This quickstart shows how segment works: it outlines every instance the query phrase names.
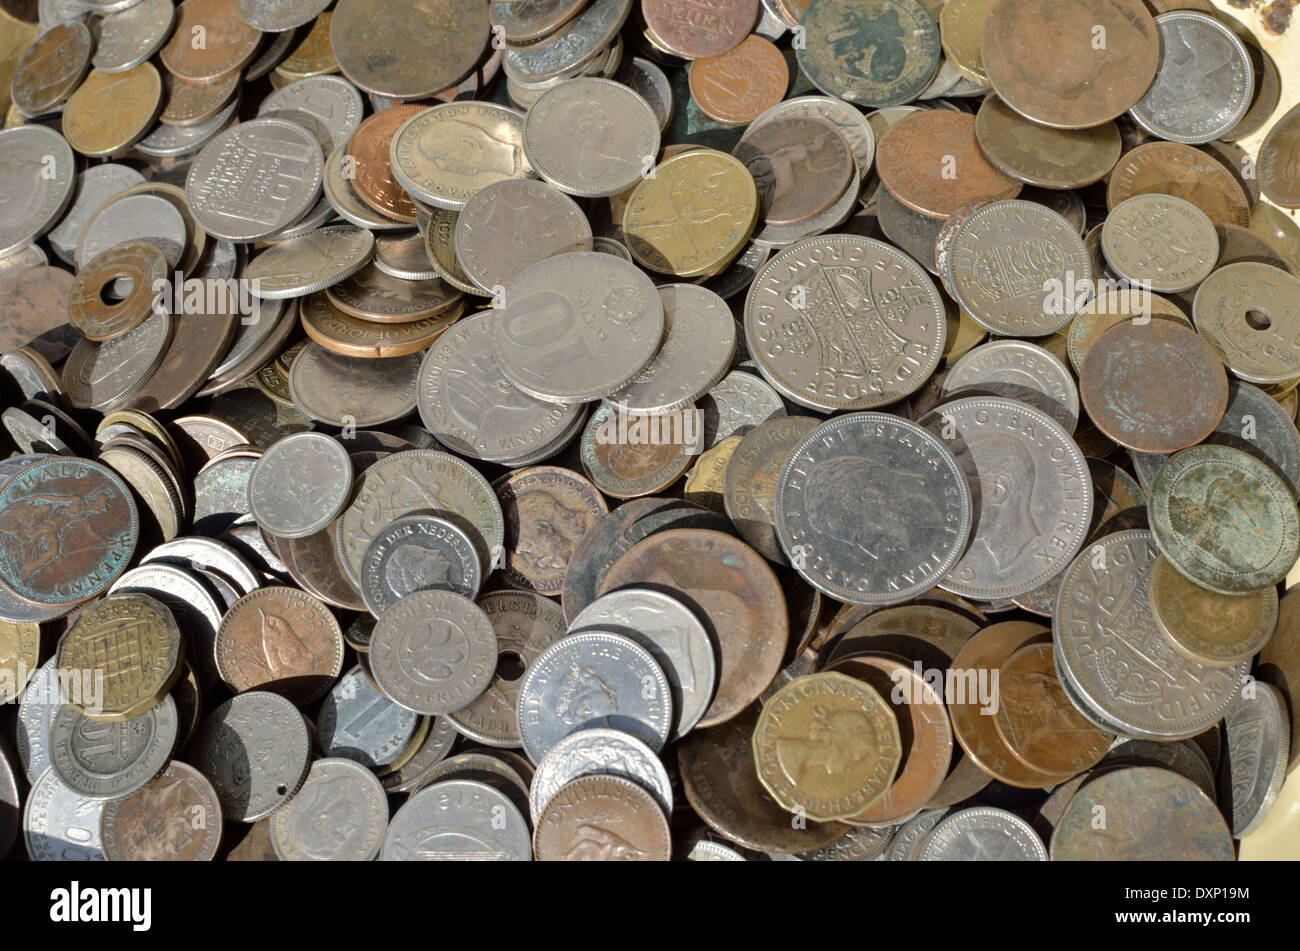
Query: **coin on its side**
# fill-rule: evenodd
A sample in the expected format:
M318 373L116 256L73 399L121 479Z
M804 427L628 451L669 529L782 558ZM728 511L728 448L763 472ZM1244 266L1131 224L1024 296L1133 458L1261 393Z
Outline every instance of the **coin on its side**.
M369 769L348 759L324 758L313 762L306 780L290 802L273 813L271 819L271 844L281 861L371 861L379 852L385 837L389 815L389 806L383 786Z
M1243 690L1241 698L1228 710L1225 719L1227 768L1220 774L1221 802L1231 803L1231 826L1234 839L1243 839L1263 823L1277 800L1286 777L1291 741L1290 722L1285 699L1278 689L1267 683L1256 683L1250 691Z
M302 236L274 244L251 260L244 270L242 277L250 283L250 291L257 297L268 299L305 296L344 280L364 267L374 254L374 237L368 230L348 225L333 225L315 229Z

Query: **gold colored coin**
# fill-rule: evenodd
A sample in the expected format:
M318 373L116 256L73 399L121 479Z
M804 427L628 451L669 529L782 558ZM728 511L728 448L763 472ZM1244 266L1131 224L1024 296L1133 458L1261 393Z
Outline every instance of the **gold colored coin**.
M1200 587L1174 568L1163 554L1157 558L1150 577L1150 602L1158 625L1176 651L1187 659L1208 667L1222 668L1231 667L1251 658L1267 644L1276 626L1280 603L1274 586L1242 595L1225 595Z
M480 296L491 296L487 292L473 284L457 260L454 236L460 212L441 208L429 207L430 219L424 233L426 255L442 280L460 291Z
M145 62L125 72L107 73L94 68L66 103L62 119L63 136L75 150L89 157L103 157L122 151L143 137L153 124L161 104L162 81L152 63Z
M40 629L36 623L0 620L0 704L14 703L35 672L39 663Z
M1068 328L1067 355L1076 374L1080 373L1085 358L1096 342L1106 331L1126 321L1141 319L1142 315L1122 296L1122 292L1091 300L1075 317ZM1160 295L1148 293L1152 319L1170 320L1191 328L1191 322L1176 304Z
M292 80L340 72L340 66L334 54L330 38L333 11L327 11L318 16L307 35L275 69L275 73L286 79Z
M902 757L899 723L891 707L871 685L837 672L797 677L766 701L752 739L756 768L762 784L782 807L818 822L856 817L889 788L897 773Z
M343 355L366 358L396 357L418 352L428 348L441 334L464 313L463 301L438 314L401 324L381 323L359 319L343 312L334 306L324 294L313 294L303 300L300 311L301 322L309 337L326 349Z
M983 60L980 50L985 19L999 0L949 0L943 6L939 19L942 46L948 63L962 76L984 87L991 85L983 67Z
M735 157L710 149L697 149L676 156L656 167L654 174L636 185L622 216L626 244L636 262L656 272L690 278L715 272L731 261L746 245L758 220L758 191L750 172Z
M97 681L102 674L102 685L95 692L67 698L91 720L126 720L144 713L158 703L179 677L183 664L181 631L170 609L154 598L141 593L113 594L85 610L72 625L59 644L55 666L62 670L92 672Z
M253 378L255 384L260 391L281 406L290 407L294 405L291 399L287 374L275 360L260 369Z
M112 412L106 415L97 428L97 433L106 427L115 423L124 423L140 430L164 448L169 459L174 462L178 470L184 471L185 467L179 448L170 432L154 417L141 411L128 409Z
M731 457L743 437L737 434L725 438L703 453L688 474L684 489L684 498L717 512L726 514L723 499L726 469Z

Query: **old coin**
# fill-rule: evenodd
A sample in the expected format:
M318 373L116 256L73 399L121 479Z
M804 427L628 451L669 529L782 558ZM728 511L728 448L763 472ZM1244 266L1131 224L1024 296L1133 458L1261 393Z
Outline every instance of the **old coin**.
M804 44L795 50L800 68L821 92L864 106L878 108L906 103L916 98L932 80L941 55L938 23L917 0L869 0L865 4L854 0L818 0L805 9L799 22L804 32ZM870 60L862 60L861 50L873 50ZM889 62L889 67L881 69L876 57Z
M493 103L461 102L438 105L425 110L403 106L393 108L417 110L413 118L392 127L397 132L383 156L390 161L392 174L409 195L441 209L460 210L480 190L501 180L530 178L534 172L526 155L523 141L524 117L513 109ZM414 221L413 207L409 218L402 219Z
M421 722L429 724L429 729L413 751L409 747L400 756L405 762L388 771L381 771L380 779L386 790L395 793L416 791L432 781L431 774L443 761L460 735L457 730L446 718L420 718Z
M71 790L51 768L34 779L23 810L23 833L28 856L35 861L103 861L103 855L100 825L104 803L88 799Z
M781 547L774 518L776 493L782 466L810 430L818 426L818 421L811 416L782 417L764 422L746 434L732 451L725 469L722 493L725 510L747 542L772 562L785 563L786 559Z
M1238 262L1221 267L1203 281L1197 291L1193 306L1193 318L1197 330L1209 343L1236 376L1261 385L1292 383L1300 373L1300 279L1277 267L1254 262Z
M159 704L129 719L101 723L91 719L71 704L61 706L50 724L51 762L54 770L68 787L81 796L95 800L119 799L137 792L157 778L165 768L178 738L178 718L175 704L170 696L164 696Z
M989 807L974 807L956 811L937 822L920 847L916 857L920 861L1048 861L1047 851L1038 835L1027 821L1008 811Z
M241 598L222 618L215 643L215 658L220 677L237 693L261 688L281 694L299 706L306 706L324 695L342 670L343 652L342 632L334 615L319 599L291 587L269 586Z
M703 415L704 445L712 447L733 434L741 433L769 419L786 415L785 405L778 393L757 376L743 370L733 370L699 400L698 407Z
M933 110L908 116L888 130L879 140L876 157L876 168L883 186L904 205L929 217L944 218L975 201L997 201L1015 198L1022 188L1021 183L1008 176L985 158L976 137L976 120L972 115L944 110Z
M1066 129L1090 128L1114 119L1135 105L1149 89L1156 74L1161 47L1157 25L1141 0L1088 0L1066 15L1049 0L1000 0L985 20L981 46L983 65L990 82L1000 98L1019 114L1039 124ZM1094 40L1101 30L1107 39L1101 50ZM1029 24L1034 24L1033 40L1027 41L1024 32Z
M247 24L239 13L237 0L185 0L178 7L175 27L170 40L161 50L159 57L167 71L181 80L199 83L213 83L239 71L256 53L262 38L259 30ZM201 33L205 43L196 45L192 40Z
M1300 148L1300 106L1296 106L1275 121L1268 134L1259 148L1257 171L1260 190L1275 203L1284 208L1300 208L1300 172L1296 166L1297 148Z
M502 65L504 72L515 81L536 83L565 78L595 60L609 47L631 12L633 0L593 0L583 11L569 21L566 27L547 41L507 50Z
M725 513L724 489L726 472L732 455L743 437L735 434L722 440L713 447L701 453L688 473L683 489L684 498L716 512Z
M360 360L389 359L418 354L429 346L463 311L463 306L456 306L427 317L422 317L401 323L379 323L354 317L335 307L325 295L313 294L304 299L300 307L300 319L307 334L314 342L333 353Z
M222 612L210 587L195 573L171 564L150 563L140 565L123 574L109 590L109 596L121 593L143 593L164 604L171 612L181 626L188 644L188 656L194 660L204 684L217 680L213 648Z
M1243 839L1264 822L1281 792L1286 776L1291 742L1290 725L1285 699L1279 690L1267 683L1259 683L1228 710L1225 719L1227 768L1220 774L1221 802L1231 805L1231 825L1234 839Z
M74 284L74 276L62 268L42 265L25 269L0 279L0 296L7 302L5 327L0 330L0 350L8 351L23 347L29 347L55 364L66 357L79 337L69 321L69 301Z
M391 606L414 591L434 588L453 591L472 599L477 596L483 573L474 544L469 535L447 520L426 515L409 515L392 521L376 535L367 548L360 569L361 591L367 607L378 618Z
M530 803L532 820L536 824L550 801L567 784L584 776L597 775L619 776L632 781L651 794L666 816L672 815L673 789L667 771L653 750L632 736L612 729L594 728L578 731L564 738L547 753L539 764L530 787Z
M217 707L205 720L190 746L193 763L212 783L217 792L223 816L237 822L254 822L269 815L283 803L290 801L308 775L311 746L308 724L301 713L287 700L276 694L255 690L238 695ZM259 756L249 757L249 750L258 750Z
M1078 391L1070 372L1062 361L1044 348L1024 341L1001 339L976 347L954 363L940 386L940 398L946 400L965 391L970 391L1015 400L1043 411L1069 432L1074 432L1080 412Z
M749 129L733 150L733 155L742 162L753 177L759 190L759 215L769 225L790 225L806 222L831 208L850 184L855 165L848 141L830 122L815 116L791 116L774 119Z
M656 533L629 547L608 569L598 591L602 595L626 586L651 587L675 597L695 613L718 650L718 685L714 697L698 725L702 727L714 726L737 715L766 689L779 671L789 638L786 599L768 564L748 546L723 533L699 528L673 528Z
M369 861L377 856L384 841L389 815L389 807L384 789L375 775L363 766L346 759L324 758L312 763L307 779L292 800L271 816L271 844L282 861Z
M1154 320L1144 325L1126 321L1106 331L1088 353L1080 374L1080 394L1084 410L1103 433L1120 444L1144 452L1174 452L1200 442L1212 433L1226 410L1228 398L1227 377L1217 353L1194 331L1168 320Z
M615 775L595 774L575 779L559 789L540 812L534 834L534 847L537 859L543 861L668 861L671 856L671 839L667 816L649 792L632 780Z
M426 98L460 83L473 70L487 44L490 28L487 4L466 4L450 0L398 0L380 7L365 0L344 0L336 5L330 29L330 41L344 75L361 89L378 95L400 99ZM394 49L393 36L402 36L401 45Z
M39 625L31 622L20 622L0 620L0 703L15 703L37 670L39 663L40 633Z
M569 559L574 546L608 508L596 487L586 479L564 468L553 466L536 466L512 473L494 485L505 519L506 562L503 576L514 587L553 595L561 592Z
M305 416L336 426L351 424L360 427L379 425L401 419L414 411L416 400L416 375L420 361L420 354L374 359L334 354L312 341L294 361L289 377L289 392L294 404Z
M1202 143L1217 139L1234 129L1250 108L1254 82L1252 63L1244 42L1229 28L1207 13L1178 10L1160 14L1155 20L1161 37L1161 54L1154 82L1129 112L1139 126L1161 139L1185 143Z
M592 249L590 224L575 202L555 189L541 182L523 179L507 179L488 186L471 198L457 220L455 238L457 258L469 278L484 289L503 286L532 264L558 254Z
M1191 146L1178 143L1157 141L1142 144L1125 153L1112 173L1107 188L1107 204L1113 211L1126 200L1139 195L1153 194L1170 196L1192 203L1213 221L1249 226L1251 219L1250 197L1231 171L1215 158Z
M273 443L254 465L249 483L249 504L258 524L271 535L286 538L300 538L322 531L341 513L349 501L353 480L352 465L347 452L337 440L322 433L298 433Z
M1197 584L1176 570L1168 558L1162 555L1155 561L1150 580L1150 599L1153 614L1160 628L1175 649L1186 658L1208 667L1232 667L1251 659L1270 641L1278 618L1278 597L1275 589L1270 587L1245 595L1223 595Z
M1291 713L1291 736L1300 735L1300 705L1294 700L1300 693L1300 644L1297 640L1296 608L1300 603L1300 595L1289 589L1279 602L1279 620L1273 635L1260 652L1258 672L1259 678L1277 687L1284 695ZM1295 764L1300 761L1300 744L1293 744L1289 759L1289 769L1294 769Z
M719 55L743 45L758 19L758 1L753 0L649 0L640 6L646 27L652 32L657 42L674 55L693 60Z
M1116 289L1093 298L1076 314L1067 331L1066 354L1077 375L1081 373L1086 357L1103 333L1116 325L1135 320L1141 322L1148 316L1155 319L1170 320L1190 328L1191 322L1178 306L1166 298L1143 290L1131 293Z
M528 825L523 815L506 794L482 782L466 779L451 779L437 782L412 795L393 816L388 826L380 856L383 861L529 861L532 857Z
M96 69L110 73L128 70L146 61L159 51L171 34L175 12L174 4L168 0L143 0L122 10L106 14L99 22L99 31L92 62Z
M80 83L89 68L95 42L87 26L79 20L69 20L52 26L34 39L13 68L9 89L12 105L26 117L39 117L56 111Z
M1058 129L1038 124L1019 115L994 94L987 97L976 115L975 134L980 147L986 157L1004 173L1029 184L1056 189L1079 188L1100 180L1114 167L1120 156L1122 145L1119 128L1113 121L1083 129Z
M693 406L678 407L668 416L624 411L621 403L605 402L590 416L581 436L580 451L583 470L594 485L604 494L616 498L631 498L663 491L677 481L689 466L702 439L700 418ZM685 420L691 420L689 432Z
M1300 519L1290 489L1272 469L1248 453L1228 446L1200 445L1176 453L1160 468L1152 485L1150 504L1151 527L1162 552L1176 569L1198 584L1223 594L1244 594L1272 586L1283 580L1300 553Z
M251 26L263 32L280 33L309 23L329 5L325 0L237 0L239 15Z
M370 769L378 770L394 763L408 747L416 733L420 716L398 704L381 693L372 685L360 667L354 667L341 677L322 704L317 720L317 737L322 750L328 757L341 757L357 762Z
M1051 838L1051 856L1054 861L1104 860L1234 860L1233 836L1214 802L1190 780L1160 767L1138 766L1109 771L1086 783L1066 808ZM1097 830L1094 819L1098 807L1106 810L1107 828ZM1122 838L1107 833L1105 829L1124 829Z
M410 120L426 112L422 107L414 105L396 105L372 115L361 123L351 138L346 154L353 159L353 174L349 181L358 197L375 211L393 220L413 224L416 220L416 208L408 191L396 179L390 156L397 132Z
M345 314L372 323L408 323L443 314L454 308L461 298L459 293L438 280L408 280L392 276L372 262L348 278L327 288L325 295L329 302Z
M109 861L212 861L217 855L223 828L220 806L213 785L196 768L174 759L159 777L142 789L127 797L110 801L104 805L101 823L101 835L104 858Z
M506 43L511 45L526 46L540 41L553 34L580 12L586 4L586 0L535 0L521 3L505 0L505 2L493 2L490 7L489 15L494 28L501 27Z
M493 352L505 376L523 391L538 398L558 402L585 401L607 396L631 380L650 363L663 338L663 306L651 280L635 267L615 257L594 252L561 254L528 268L507 286L504 293L505 306L497 310Z
M344 280L362 269L374 254L374 239L369 231L349 225L335 225L316 229L302 236L275 244L252 259L244 270L242 277L251 283L250 291L260 298L300 297L316 292Z
M375 627L367 656L378 687L388 696L406 708L428 715L442 715L466 706L485 691L493 676L498 658L495 632L486 613L469 599L452 591L424 589L405 596L381 616Z
M0 254L8 254L22 249L55 225L72 198L76 179L73 153L67 142L55 131L37 125L26 125L0 131L0 157L4 160L0 178L0 192L7 197L5 219L0 225ZM53 158L53 163L45 161L48 155Z
M741 126L753 122L783 99L789 84L788 66L783 55L771 41L752 33L738 45L726 52L709 54L693 63L689 72L689 86L692 97L706 115L725 125Z

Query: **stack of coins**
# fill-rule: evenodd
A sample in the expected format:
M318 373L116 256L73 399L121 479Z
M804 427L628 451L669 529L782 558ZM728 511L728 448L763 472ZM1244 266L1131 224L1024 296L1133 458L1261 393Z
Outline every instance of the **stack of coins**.
M59 0L2 36L18 36L0 157L0 703L17 703L13 735L0 744L0 856L22 839L31 859L340 860L870 860L1225 859L1297 848L1273 807L1299 755L1300 577L1300 227L1300 111L1265 43L1206 3L1014 0Z

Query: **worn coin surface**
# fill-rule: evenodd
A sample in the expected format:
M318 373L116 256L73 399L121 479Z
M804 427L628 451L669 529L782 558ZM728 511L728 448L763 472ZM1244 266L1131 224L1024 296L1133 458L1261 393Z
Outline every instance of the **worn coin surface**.
M327 0L237 0L237 7L241 18L252 27L263 32L281 33L309 23L329 5Z
M61 707L50 723L51 762L54 770L66 785L80 795L93 800L119 799L137 792L149 784L164 770L178 739L178 719L176 705L170 696L164 696L161 703L130 719L101 722L92 720L70 704Z
M323 702L316 720L318 741L323 752L329 757L341 757L355 761L370 769L379 770L392 764L400 757L416 734L419 715L401 706L378 691L359 667L354 667L342 676Z
M1083 129L1058 129L1038 124L1021 116L1009 107L995 93L986 97L976 116L975 134L983 154L1003 172L1026 183L1052 189L1079 188L1100 180L1114 167L1121 154L1122 144L1119 128L1113 121Z
M451 779L434 783L412 795L393 816L388 826L380 857L385 861L531 861L532 852L527 821L507 795L482 782L465 779Z
M306 780L293 799L271 816L271 843L281 861L370 861L378 854L384 841L389 815L389 806L383 786L370 770L348 759L324 758L313 762Z
M100 830L104 802L84 798L68 787L53 769L47 769L34 780L23 808L23 833L28 856L35 861L102 861L104 857Z
M663 491L675 483L690 465L693 455L703 441L701 417L691 404L672 410L672 417L624 411L619 403L603 402L589 418L580 438L580 451L583 470L600 492L615 498L630 498Z
M421 358L419 353L381 358L359 357L336 354L313 342L308 344L294 361L289 376L289 393L294 403L305 416L336 426L352 425L366 427L395 421L413 413L416 403L416 376Z
M1226 768L1220 777L1221 801L1231 805L1231 826L1234 839L1243 839L1261 825L1268 816L1281 791L1286 776L1291 740L1290 725L1285 698L1278 689L1267 683L1257 683L1251 691L1243 691L1241 697L1227 712L1224 725L1226 736Z
M101 823L101 835L104 858L109 861L211 861L216 857L222 836L223 823L216 791L206 777L193 767L174 759L162 774L147 786L132 795L104 803Z
M1278 597L1275 589L1270 587L1244 595L1224 595L1201 586L1178 571L1163 554L1156 562L1150 579L1150 594L1152 610L1157 622L1175 649L1186 658L1209 667L1230 667L1251 659L1270 641L1278 618Z
M75 164L72 149L58 132L36 125L23 125L0 131L0 194L6 196L6 214L0 224L0 254L6 255L22 249L55 226L73 196L76 182ZM54 158L52 163L46 163L46 155ZM52 175L43 172L47 168L52 169Z
M1250 197L1232 170L1216 157L1191 146L1173 142L1151 141L1142 144L1124 154L1111 174L1107 188L1107 206L1113 210L1130 197L1149 194L1165 195L1184 200L1198 208L1213 221L1249 226L1252 216Z
M199 83L213 83L237 72L254 57L262 39L260 31L246 23L239 13L237 0L184 0L177 9L175 27L169 41L160 51L159 59L167 71L181 80ZM203 43L197 45L194 41L199 34L205 38Z
M784 56L772 42L756 34L750 34L737 46L724 52L714 51L693 63L689 71L688 82L692 98L706 115L725 125L741 126L753 122L767 110L778 104L785 95L789 82L789 70Z
M13 67L9 90L12 105L26 117L39 117L55 111L79 85L90 66L95 41L85 23L78 20L68 20L52 26L33 40Z
M352 465L346 449L333 437L320 433L297 433L286 437L271 445L254 464L249 481L249 504L254 517L262 529L272 535L284 538L304 537L323 530L343 511L350 498L353 479Z
M1295 166L1296 149L1300 146L1300 105L1293 108L1275 122L1259 149L1257 169L1260 191L1282 208L1300 208L1300 172Z
M1144 194L1132 197L1112 209L1103 226L1101 247L1110 268L1129 281L1147 285L1154 291L1177 292L1189 290L1205 279L1214 268L1219 252L1218 239L1210 218L1192 203L1172 195Z
M1055 420L1068 432L1074 432L1080 412L1078 391L1070 372L1061 360L1044 348L1024 341L1000 339L978 346L952 364L940 387L940 399L947 399L966 390L1015 400L1037 408Z
M672 784L664 765L650 748L632 736L617 730L594 728L579 731L567 736L548 751L539 764L530 787L530 803L532 819L536 825L548 802L569 782L588 775L610 775L624 777L636 783L652 795L665 814L671 817L673 796Z
M1031 825L1011 812L991 807L973 807L954 812L936 823L921 846L916 858L922 861L1048 861L1047 849Z
M862 106L877 108L911 102L930 84L942 53L937 22L918 0L818 0L805 8L800 21L805 43L795 49L799 67L820 91ZM862 50L872 50L872 55L864 60ZM883 67L878 59L889 64Z
M505 519L505 556L504 579L513 586L546 594L559 594L563 587L565 572L574 546L609 508L594 484L578 474L558 466L536 466L513 472L494 485Z
M278 243L257 255L244 269L243 277L252 283L251 290L259 298L298 297L313 293L344 280L362 269L372 258L375 240L369 231L349 225L335 225L316 229L302 236Z
M35 675L39 666L40 628L36 623L0 620L0 703L16 703L31 678Z
M746 541L769 560L780 563L786 562L777 533L774 517L775 497L782 466L809 431L819 425L813 417L793 416L768 420L750 431L730 450L722 482L721 492L724 509Z
M719 55L742 45L758 19L758 0L648 0L640 5L645 24L659 45L675 55L688 59L697 59Z
M1243 261L1224 265L1206 278L1197 290L1193 305L1193 319L1197 330L1212 346L1235 376L1262 385L1291 383L1300 375L1300 279L1277 267L1263 263Z
M571 20L567 26L548 41L508 50L502 63L503 72L517 81L536 83L559 79L572 75L574 69L591 64L609 45L628 18L633 5L632 0L593 0L585 9Z
M671 838L667 816L650 792L632 780L613 774L594 774L577 778L560 788L540 811L534 833L534 848L537 859L543 861L668 861L671 856Z
M491 27L486 3L463 3L456 0L393 0L379 6L367 0L340 0L335 9L329 32L330 44L345 76L361 89L377 95L399 99L423 99L459 84L473 69L487 44Z
M855 167L849 143L834 125L818 116L785 116L751 127L732 151L753 177L759 190L760 216L769 226L792 225L810 221L833 206L849 186Z
M472 281L487 290L506 284L529 266L557 254L592 250L591 227L585 215L572 199L544 183L526 179L507 179L488 186L471 198L456 221L455 245L458 261Z

